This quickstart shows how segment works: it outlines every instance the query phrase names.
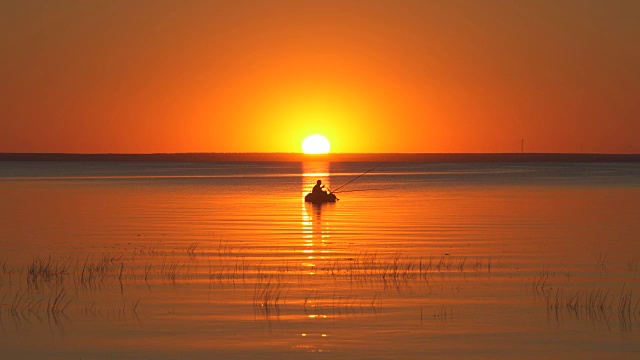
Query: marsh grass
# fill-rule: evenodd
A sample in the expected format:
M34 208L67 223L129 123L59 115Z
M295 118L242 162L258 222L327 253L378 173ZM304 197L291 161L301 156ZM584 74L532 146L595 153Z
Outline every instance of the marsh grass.
M83 262L76 261L76 265L73 273L78 275L74 278L78 286L87 287L94 287L103 282L115 271L119 261L121 266L120 280L122 276L123 257L121 254L115 255L110 255L104 254L103 256L96 259L92 256L87 256Z
M48 314L59 314L64 312L74 298L67 299L67 291L63 288L59 289L61 290L56 291L52 291L50 295L48 300L46 309Z
M68 274L69 268L69 264L56 260L50 256L44 260L37 256L36 256L27 268L27 283L29 287L33 287L37 289L42 282L49 283L53 282L58 283L62 281L64 276Z
M195 252L198 246L198 242L193 242L186 247L186 252L188 256L192 258L196 256L196 252Z
M254 313L261 313L268 321L274 315L279 317L281 305L286 302L286 298L289 290L287 286L274 275L268 275L264 274L258 277L254 285L253 302Z
M546 270L542 270L534 276L531 282L531 288L534 294L543 293L547 293L549 289L550 285L550 279L552 274Z
M555 278L555 273L544 270L534 276L530 285L534 295L543 297L548 319L555 318L557 322L564 315L570 315L576 319L583 319L595 326L602 324L610 329L611 318L617 317L619 321L619 328L622 332L631 330L631 324L640 324L640 299L634 298L633 291L623 284L620 290L616 291L609 287L576 288L576 284L571 283L571 277L567 277L567 282L561 283L565 286L553 285L553 283L561 284L560 280ZM597 268L601 270L602 266Z
M181 274L181 271L185 268L185 264L176 259L168 259L164 258L159 270L161 275L167 279L175 283L178 279Z
M608 261L608 253L600 253L596 261L596 262L595 266L597 270L602 271L602 272L607 271Z
M48 316L58 317L65 314L65 310L70 305L74 298L68 294L64 288L51 290L48 297L33 294L29 289L18 290L13 297L8 298L6 293L0 301L0 308L15 320L20 321L28 321L30 316L34 316L38 317L42 311Z
M640 315L638 307L640 303L640 300L636 301L634 306L633 291L630 289L626 289L626 284L624 284L620 294L617 308L617 312L621 315L626 315L630 318L632 314L635 316Z
M171 248L156 245L125 250L113 254L87 255L80 257L35 257L26 267L10 269L6 260L0 261L0 285L5 284L0 309L0 315L25 318L42 314L54 317L63 317L71 307L80 315L111 319L137 319L140 306L146 303L140 296L134 301L128 301L132 290L141 285L150 288L167 284L190 284L197 287L201 280L207 284L209 292L214 297L216 289L243 289L256 315L272 321L284 312L316 319L370 313L377 314L383 309L381 298L422 296L448 299L462 295L465 282L478 278L486 279L490 287L494 273L499 280L500 270L505 268L500 258L444 254L433 256L416 256L399 252L384 252L357 251L350 254L336 253L324 258L308 258L307 254L293 253L288 247L270 254L253 255L248 250L221 239L204 247L196 242ZM576 289L569 275L562 286L558 286L557 273L544 269L531 275L528 290L543 300L548 315L567 313L596 322L611 318L615 314L622 317L622 324L633 324L640 315L640 301L629 286L620 290L608 287ZM431 313L433 319L452 320L452 306L441 306ZM98 307L95 300L98 295L107 297L120 305ZM599 256L595 269L602 271L608 268L608 255ZM15 274L20 289L13 291L7 280ZM639 261L637 257L627 261L627 269L634 272ZM420 321L426 317L421 308Z
M2 286L6 283L11 281L11 275L12 273L8 265L7 259L2 258L1 260L0 258L0 286Z
M635 257L631 257L627 262L627 267L628 271L636 272L640 271L640 256L633 256Z
M429 281L434 274L445 274L464 273L471 269L474 273L484 270L491 272L491 258L484 261L478 258L469 266L468 257L464 256L458 257L443 255L435 259L431 256L427 258L415 258L397 253L391 255L387 257L381 256L377 253L357 253L351 258L339 258L326 262L324 266L316 266L316 273L326 274L335 277L346 277L351 280L378 281L385 283L398 283L413 280Z
M15 294L8 307L10 313L30 314L41 311L54 315L64 314L66 310L79 295L86 291L93 293L102 289L111 289L113 284L118 286L120 295L124 297L126 287L141 282L149 286L168 281L175 284L180 282L189 283L203 277L209 279L209 289L214 284L231 285L240 284L253 285L253 307L269 316L277 313L290 299L290 293L308 292L300 301L302 312L324 313L330 309L332 314L347 314L368 311L378 311L383 292L390 290L400 293L416 284L428 285L437 281L436 274L441 276L483 271L490 272L492 260L477 258L470 261L468 257L445 255L415 258L398 252L382 255L376 252L356 252L353 256L318 260L306 266L291 260L266 262L260 258L252 258L244 255L228 242L221 240L214 247L201 249L197 242L173 249L162 248L157 245L135 248L131 251L124 251L113 254L89 255L79 258L69 256L57 258L36 256L23 272L28 289ZM381 284L381 290L374 291L372 296L343 294L338 296L315 290L310 292L304 288L317 279L331 279L349 284L354 290L366 284ZM204 275L198 264L200 258L205 258L208 266ZM75 289L76 295L71 297L65 288L65 284ZM0 265L0 269L6 275L9 271L5 260ZM131 306L131 313L136 313L141 299ZM95 313L95 306L86 307L84 313ZM49 296L41 295L48 288Z
M80 313L86 317L94 319L115 320L122 320L133 319L140 322L138 308L142 298L130 302L125 298L123 298L121 306L113 307L98 306L97 301L93 301L90 305L81 309Z
M13 315L28 313L34 313L40 309L40 305L44 299L35 300L28 297L29 293L27 289L23 291L17 291L13 299L8 306L8 311ZM1 303L4 304L4 297Z

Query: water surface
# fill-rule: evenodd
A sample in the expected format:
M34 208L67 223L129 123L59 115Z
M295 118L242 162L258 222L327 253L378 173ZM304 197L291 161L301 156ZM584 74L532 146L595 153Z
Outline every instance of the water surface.
M215 163L5 162L0 164L0 347L13 358L53 356L63 358L169 358L252 357L299 358L310 352L333 358L541 358L632 358L640 349L640 206L640 166L634 163L429 163L225 162ZM368 172L340 189L338 203L314 206L301 201L319 177L332 190Z

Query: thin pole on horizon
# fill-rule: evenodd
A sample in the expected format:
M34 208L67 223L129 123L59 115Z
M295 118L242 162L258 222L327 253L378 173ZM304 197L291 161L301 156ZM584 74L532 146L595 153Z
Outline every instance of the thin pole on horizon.
M524 139L521 139L521 153L524 153Z

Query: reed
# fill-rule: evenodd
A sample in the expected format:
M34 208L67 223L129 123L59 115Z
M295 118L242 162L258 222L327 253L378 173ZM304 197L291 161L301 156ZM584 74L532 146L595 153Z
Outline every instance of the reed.
M461 258L458 263L457 267L459 271L464 271L464 267L466 263L467 258L466 256L462 258Z
M552 311L555 312L557 319L563 311L572 315L579 319L586 319L593 323L602 322L608 322L612 315L617 314L621 330L626 331L631 329L631 325L634 320L637 322L640 315L640 299L634 300L632 291L623 284L618 296L614 296L610 289L600 288L585 290L579 290L574 293L567 295L567 291L561 288L557 288L553 291L549 290L544 292L545 298L545 302L548 314Z
M28 290L22 291L18 290L12 300L8 307L9 313L15 316L22 314L26 312L35 312L39 307L43 299L35 300L29 299L29 294ZM4 298L3 296L2 304L4 305Z
M479 258L475 258L477 259L473 262L472 267L473 270L476 271L480 270L483 266L482 260Z
M627 262L627 267L628 271L636 272L640 271L640 256L633 256L635 257L631 257Z
M141 300L141 298L138 298L138 300L132 303L131 306L131 313L135 315L137 318L137 309Z
M600 271L605 271L607 270L608 260L608 253L600 253L596 261L595 268Z
M7 263L7 259L2 258L1 260L0 258L0 286L4 285L5 281L5 279L9 273L9 268Z
M627 284L623 284L623 285L618 303L617 312L622 315L631 315L632 307L632 290L628 289L625 289L626 285Z
M534 293L547 293L548 289L550 286L550 282L551 272L544 270L534 276L531 287Z
M59 314L64 313L65 310L69 305L74 298L71 298L65 302L67 296L67 292L63 287L58 291L52 291L50 295L48 300L46 309L48 314L55 314L55 315Z
M195 251L196 251L197 248L199 243L197 242L193 242L186 247L186 252L189 256L190 257L195 257L196 255Z
M61 282L64 276L68 274L69 265L65 263L61 263L53 259L49 256L45 261L39 257L35 257L31 264L27 267L27 282L30 288L32 286L37 289L42 282L48 283L53 281L57 282Z
M259 277L256 282L254 287L253 304L255 309L259 309L264 312L267 317L274 311L279 311L281 298L284 302L284 297L282 297L283 287L282 283L278 282L276 276L270 276L266 277Z
M150 272L151 274L152 266L154 264L145 264L144 267L144 279L145 283L148 283Z
M180 271L184 268L184 264L180 263L178 260L174 259L168 260L164 257L160 270L160 274L167 279L175 283L180 275Z
M124 263L121 255L111 255L103 254L103 256L95 260L92 256L87 256L84 261L81 267L77 265L74 271L77 276L77 282L82 286L94 286L98 283L103 282L115 271L117 262L120 261L122 267ZM122 277L122 271L121 273L120 281Z
M91 307L85 307L85 314L97 313L92 292L82 293L84 288L95 288L116 289L114 285L121 284L121 295L114 306L118 318L136 317L141 299L126 301L121 283L136 280L155 286L163 286L162 280L197 285L208 278L210 287L244 287L247 301L255 310L267 316L290 310L316 316L332 313L345 314L377 312L383 296L440 296L450 289L456 297L462 290L456 283L448 284L446 280L461 279L466 282L469 273L481 278L479 272L496 273L500 276L500 258L442 255L420 257L400 252L356 252L337 258L332 253L325 259L318 257L307 261L315 266L311 277L309 267L301 266L300 253L288 260L279 254L265 260L245 255L221 239L219 244L203 248L197 243L176 246L170 251L156 248L116 254L57 259L37 257L24 269L30 288L2 297L0 308L19 314L33 314L44 311L48 314L63 314L68 307L75 308L94 301ZM618 313L628 319L639 314L640 302L630 289L623 286L622 292L605 287L573 291L576 286L567 275L567 288L557 287L556 273L544 270L534 274L527 286L536 294L542 294L547 311L564 312L592 318ZM445 305L433 311L434 318L452 320L453 308ZM421 312L421 318L428 318L430 309L425 307ZM607 256L603 255L602 268L606 268ZM74 282L81 285L74 289L68 285ZM442 289L442 294L435 294L434 289ZM4 306L6 298L14 300ZM628 265L630 271L633 263L630 258ZM199 260L205 261L199 269ZM68 293L65 288L75 292Z

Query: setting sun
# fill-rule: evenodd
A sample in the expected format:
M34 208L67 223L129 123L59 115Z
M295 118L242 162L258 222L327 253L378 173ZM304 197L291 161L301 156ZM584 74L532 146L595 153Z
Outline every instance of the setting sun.
M302 150L304 154L325 154L329 153L330 148L330 144L327 138L321 135L314 134L305 138L302 144Z

